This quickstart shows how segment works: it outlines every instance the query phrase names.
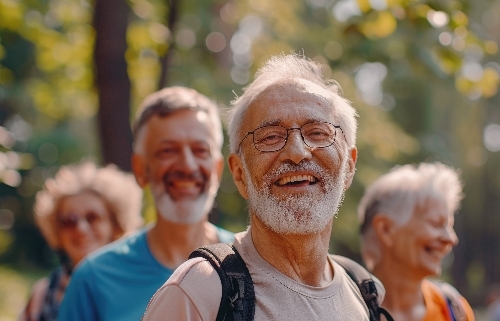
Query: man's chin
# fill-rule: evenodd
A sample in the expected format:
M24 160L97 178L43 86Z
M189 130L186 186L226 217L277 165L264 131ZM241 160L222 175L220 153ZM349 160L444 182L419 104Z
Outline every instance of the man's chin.
M157 206L157 210L160 216L165 220L173 223L184 224L194 224L199 222L206 217L213 205L213 200L208 200L207 194L203 194L195 199L184 199L176 201L172 200L169 196L165 195L155 202Z
M259 220L269 229L274 232L281 235L307 235L319 233L324 230L331 221L331 217L312 217L312 215L303 214L308 211L304 211L299 214L302 218L290 213L287 215L281 217L279 221L276 216L266 215L270 213L262 215L256 215Z

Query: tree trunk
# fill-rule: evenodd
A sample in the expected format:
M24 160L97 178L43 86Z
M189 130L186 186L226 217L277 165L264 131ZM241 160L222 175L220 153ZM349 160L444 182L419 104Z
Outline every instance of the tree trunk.
M104 163L114 163L124 170L130 171L131 167L132 139L130 124L130 83L127 72L127 65L125 59L125 53L127 48L126 37L130 8L125 0L96 0L93 23L96 33L94 57L96 72L96 85L99 96L98 123L99 127L102 154Z
M175 42L174 39L175 32L174 30L178 19L179 5L179 0L170 0L168 1L170 8L168 18L168 24L167 26L170 32L171 36L170 42L170 46L164 56L160 59L161 69L161 73L159 81L159 89L165 88L168 84L167 73L168 75L168 69L173 52Z

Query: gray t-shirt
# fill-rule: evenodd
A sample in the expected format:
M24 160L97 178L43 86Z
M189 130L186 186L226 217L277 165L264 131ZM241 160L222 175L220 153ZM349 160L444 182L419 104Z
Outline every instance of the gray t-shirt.
M256 297L255 320L334 320L351 321L369 320L368 310L357 287L341 266L332 260L329 260L334 272L333 281L324 287L315 287L302 284L281 273L262 258L254 247L250 231L235 234L234 245L247 265L253 281ZM157 292L151 300L143 318L144 321L177 320L193 320L214 321L217 315L222 293L220 280L217 273L204 258L196 258L187 261L177 269L169 279ZM375 279L379 293L385 293L381 282Z

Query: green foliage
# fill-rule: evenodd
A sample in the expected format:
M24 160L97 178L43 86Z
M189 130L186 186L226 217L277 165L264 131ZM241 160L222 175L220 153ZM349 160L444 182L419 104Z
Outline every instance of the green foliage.
M46 275L47 271L20 271L8 266L0 266L0 278L2 281L0 285L0 320L16 320L26 303L32 283L41 277Z

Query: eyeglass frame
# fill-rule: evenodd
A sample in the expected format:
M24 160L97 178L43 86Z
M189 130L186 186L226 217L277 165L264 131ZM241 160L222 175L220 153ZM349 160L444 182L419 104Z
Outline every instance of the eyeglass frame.
M88 225L93 227L109 218L105 217L107 216L100 215L92 211L90 211L81 216L75 213L71 213L57 217L57 223L59 227L64 230L73 230L77 229L81 221L85 221Z
M332 146L336 140L334 137L333 141L328 145L319 147L312 147L307 144L304 137L302 133L302 127L308 124L315 123L324 123L328 124L332 126L336 129L340 129L346 141L345 135L340 125L335 125L329 122L323 121L311 121L303 124L299 127L293 127L287 128L283 126L279 125L272 125L268 124L260 126L256 128L252 131L247 132L243 138L240 142L238 146L238 152L240 151L242 142L250 135L253 135L255 131L265 127L281 127L285 129L287 133L282 147L278 149L270 151L261 151L254 145L256 144L253 137L252 142L255 149L263 153L280 151L285 147L289 137L289 130L299 130L300 135L302 139L302 141L307 147L312 148L326 148Z

